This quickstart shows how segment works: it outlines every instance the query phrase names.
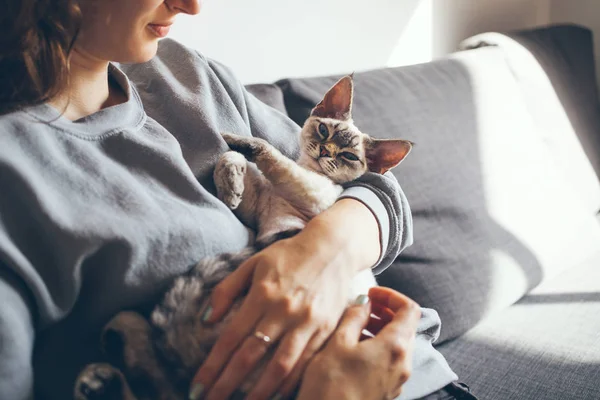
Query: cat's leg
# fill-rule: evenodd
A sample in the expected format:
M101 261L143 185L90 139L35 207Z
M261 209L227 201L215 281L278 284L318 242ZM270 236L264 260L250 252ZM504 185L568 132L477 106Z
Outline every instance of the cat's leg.
M213 176L217 191L217 197L232 210L236 209L242 201L242 197L244 190L244 181L247 170L247 160L240 153L233 151L228 151L221 156L216 164Z
M238 268L239 265L256 253L257 249L253 247L247 247L238 252L230 253L224 253L214 257L208 257L201 260L190 270L189 275L198 278L203 283L203 287L211 288L223 280L227 276ZM175 282L174 287L181 280L179 277Z
M234 151L228 151L219 158L213 176L217 191L218 198L226 204L245 225L252 228L256 228L257 224L256 217L256 208L264 186L266 182L264 178L255 165L249 163L243 155Z
M255 245L258 249L262 249L277 241L294 236L303 229L306 225L308 218L293 205L280 196L272 195L260 206L259 225Z
M164 369L155 351L152 328L147 320L140 314L133 312L126 311L118 314L107 324L102 333L102 340L103 348L111 364L118 366L129 384L130 389L142 399L177 399L177 392Z
M304 168L285 156L275 148L263 139L224 133L223 137L231 149L242 154L250 161L254 162L264 176L277 190L277 194L296 207L310 214L317 214L334 203L343 189L333 182L329 178ZM327 207L319 207L324 204Z
M109 364L101 363L89 364L81 373L76 380L74 394L75 400L138 400L132 392L123 374L117 369Z

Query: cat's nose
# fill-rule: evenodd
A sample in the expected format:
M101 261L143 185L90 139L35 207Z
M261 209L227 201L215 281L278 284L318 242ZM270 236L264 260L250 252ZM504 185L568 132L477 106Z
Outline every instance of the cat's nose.
M326 143L322 145L321 146L321 157L334 157L336 153L336 148L335 144L331 143Z

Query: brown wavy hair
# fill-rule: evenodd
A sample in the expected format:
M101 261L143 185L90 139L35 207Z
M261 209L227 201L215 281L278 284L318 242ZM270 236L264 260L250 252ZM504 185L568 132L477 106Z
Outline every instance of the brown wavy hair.
M43 103L51 99L68 85L69 69L69 57L80 28L81 16L79 6L75 0L0 0L0 26L7 27L0 37L0 115L32 105Z

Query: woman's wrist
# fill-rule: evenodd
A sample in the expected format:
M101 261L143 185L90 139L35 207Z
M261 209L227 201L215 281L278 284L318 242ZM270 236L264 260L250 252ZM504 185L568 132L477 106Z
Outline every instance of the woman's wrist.
M374 266L380 256L381 248L378 223L374 215L364 204L357 200L348 197L337 202L331 207L311 220L304 229L295 238L305 245L311 254L323 259L335 260L349 269L351 274Z

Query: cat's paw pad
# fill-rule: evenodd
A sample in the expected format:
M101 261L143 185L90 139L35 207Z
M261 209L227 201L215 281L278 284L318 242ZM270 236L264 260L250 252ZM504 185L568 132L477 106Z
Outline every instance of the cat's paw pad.
M234 210L238 208L242 200L242 196L237 194L233 192L229 192L219 196L220 200L231 210Z
M128 398L125 394L127 385L121 372L115 368L108 364L99 363L88 365L80 374L76 382L74 396L76 400L124 400Z
M254 137L242 136L225 133L221 134L231 150L232 150L242 154L250 161L254 160L257 156L265 150L268 144L265 140L258 138Z
M247 164L246 160L241 154L234 152L229 152L224 154L217 164L214 175L214 180L217 190L217 197L228 206L231 210L235 210L241 202L245 186L244 181L247 169Z
M231 166L229 171L231 179L227 180L224 185L219 185L218 190L218 198L232 210L237 209L242 200L242 196L244 191L244 179L243 175L245 172L240 171L239 166Z

